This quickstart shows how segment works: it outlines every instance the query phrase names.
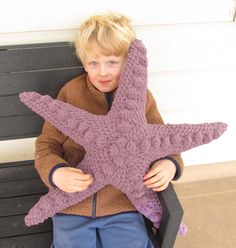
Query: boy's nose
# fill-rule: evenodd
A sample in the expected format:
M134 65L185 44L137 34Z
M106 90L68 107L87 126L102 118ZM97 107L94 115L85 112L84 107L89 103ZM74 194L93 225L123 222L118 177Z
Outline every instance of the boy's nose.
M107 72L106 66L101 65L99 69L99 75L102 76L109 74Z

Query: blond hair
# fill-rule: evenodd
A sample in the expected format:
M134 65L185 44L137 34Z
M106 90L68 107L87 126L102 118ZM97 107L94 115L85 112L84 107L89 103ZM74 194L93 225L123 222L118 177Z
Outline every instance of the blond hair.
M86 54L93 53L97 53L93 49L93 44L95 43L99 46L100 50L104 55L108 56L112 55L119 56L123 54L126 54L132 41L136 38L136 34L131 26L130 21L127 17L116 13L110 13L106 14L98 15L93 16L86 20L81 24L75 41L76 53L82 62L86 59Z

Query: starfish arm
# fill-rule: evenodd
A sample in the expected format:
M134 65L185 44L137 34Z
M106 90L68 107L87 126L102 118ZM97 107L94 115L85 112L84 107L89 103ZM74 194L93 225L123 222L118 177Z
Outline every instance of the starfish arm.
M219 122L214 123L192 124L179 124L173 125L175 124L159 125L149 125L149 130L151 133L152 152L156 159L172 154L180 153L201 145L206 144L220 137L224 133L227 128L227 124ZM158 154L158 157L155 156Z
M142 116L142 119L145 120L145 106L146 102L147 82L147 64L146 49L140 41L136 39L130 46L128 53L125 67L121 75L119 83L113 103L109 114L117 115L119 112L119 110L127 110L138 116Z
M141 191L135 190L132 191L127 193L127 196L131 202L139 212L145 216L150 220L151 220L155 227L159 228L163 212L163 210L159 199L156 193L151 190L146 188Z
M68 103L63 102L59 100L52 99L51 97L47 95L43 96L36 92L24 92L19 95L22 102L35 112L51 123L54 126L77 143L84 145L84 136L88 137L90 132L89 129L95 118L99 119L99 117L82 109L75 107Z
M146 188L145 190L139 191L134 191L127 193L127 195L131 202L141 214L142 214L152 221L153 225L155 228L159 229L161 223L161 219L163 215L163 211L160 200L159 199L156 193L151 190ZM185 235L187 231L187 228L185 224L181 223L179 227L178 233L181 235Z
M105 186L105 184L101 182L95 181L92 185L91 187L86 190L81 192L71 193L67 193L57 188L55 190L54 188L49 190L49 193L41 197L40 199L29 212L27 216L25 216L25 223L27 226L36 225L43 222L50 217L54 216L57 213L85 199Z

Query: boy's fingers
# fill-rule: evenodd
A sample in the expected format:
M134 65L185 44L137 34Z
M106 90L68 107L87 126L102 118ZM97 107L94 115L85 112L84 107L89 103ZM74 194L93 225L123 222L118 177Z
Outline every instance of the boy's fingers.
M156 174L156 175L150 178L145 180L144 183L146 185L152 184L156 182L157 182L163 178L164 177L159 174Z
M70 173L73 173L74 177L78 178L79 179L83 180L83 178L85 178L84 180L88 180L86 179L90 177L88 176L92 176L88 173L86 173L81 170L81 169L74 168L70 168L68 169L72 172Z
M152 187L150 188L157 187L162 185L167 181L163 178L165 177L154 177L150 179L144 182L144 184L148 187Z
M83 172L81 169L72 167L68 167L69 170L80 173L84 173ZM67 168L67 167L66 166L66 168Z
M82 179L75 178L74 181L75 184L81 186L87 186L91 184L92 184L93 180L93 178L86 179L80 180Z
M160 171L156 173L148 174L148 176L144 178L147 178L145 179L144 179L144 183L147 184L153 183L160 180L162 177L163 179L163 175Z
M83 187L76 185L72 185L74 189L73 188L73 192L79 191L80 192L81 192L87 189L89 187L85 186L87 187Z
M92 178L92 175L91 174L87 174L79 172L78 174L77 172L75 179L78 180L82 180L83 181L88 180Z
M165 190L168 186L169 184L169 182L166 182L166 183L159 187L157 187L151 190L156 191L157 191L157 192Z
M159 167L157 166L155 166L155 167L151 169L145 174L144 179L145 180L156 175L157 174L161 171Z
M92 184L93 180L94 179L84 180L76 180L76 178L73 185L75 186L82 187L87 187Z

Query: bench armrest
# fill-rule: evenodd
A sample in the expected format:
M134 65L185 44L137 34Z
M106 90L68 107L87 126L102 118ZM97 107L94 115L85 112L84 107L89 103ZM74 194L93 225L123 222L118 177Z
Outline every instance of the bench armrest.
M161 203L163 210L163 214L162 219L160 225L160 227L155 236L158 246L158 248L172 248L174 245L183 214L183 209L178 199L175 191L172 184L170 183L166 190L157 193Z

